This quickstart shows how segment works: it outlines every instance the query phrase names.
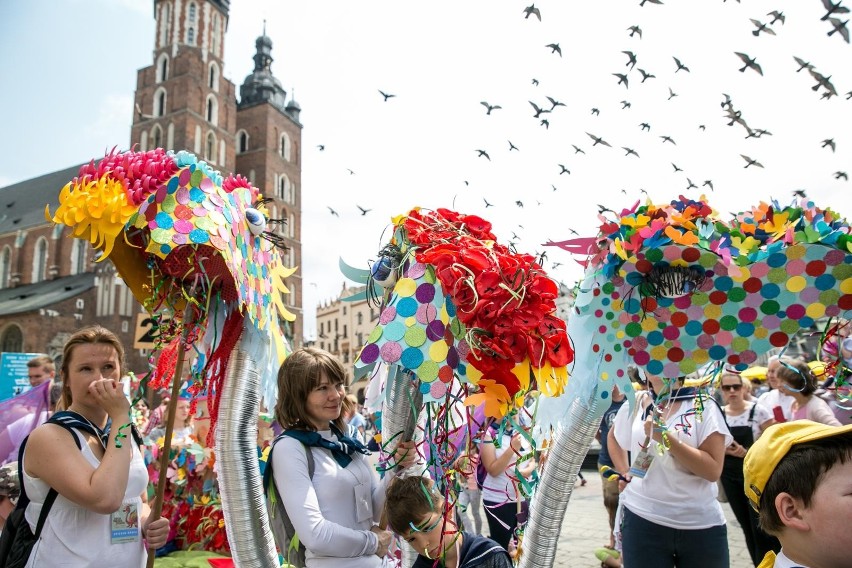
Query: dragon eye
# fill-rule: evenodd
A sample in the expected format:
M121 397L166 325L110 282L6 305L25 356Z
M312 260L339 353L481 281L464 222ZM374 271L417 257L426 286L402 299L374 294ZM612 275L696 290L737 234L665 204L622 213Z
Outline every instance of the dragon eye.
M257 236L263 233L267 225L266 217L255 208L247 208L245 211L245 217L249 227L250 232L254 235Z

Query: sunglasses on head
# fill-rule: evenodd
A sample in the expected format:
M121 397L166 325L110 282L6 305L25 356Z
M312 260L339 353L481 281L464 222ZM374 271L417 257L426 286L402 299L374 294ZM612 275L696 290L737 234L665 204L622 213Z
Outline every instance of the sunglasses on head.
M732 385L722 385L721 388L726 391L730 391L732 390L737 391L741 390L741 389L743 385L741 384L734 384Z

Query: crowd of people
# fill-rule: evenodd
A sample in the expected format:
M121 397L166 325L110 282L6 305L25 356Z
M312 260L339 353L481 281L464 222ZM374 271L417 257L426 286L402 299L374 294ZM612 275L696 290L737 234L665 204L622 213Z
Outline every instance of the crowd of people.
M729 565L728 528L720 500L727 502L736 517L754 566L780 566L835 567L839 542L828 538L840 530L827 514L849 517L848 488L852 464L852 413L835 395L822 398L827 383L818 381L811 364L777 355L769 360L764 383L752 384L743 374L725 369L707 389L689 385L685 376L672 381L630 370L636 380L633 404L615 387L598 432L604 504L611 531L610 543L595 553L603 566L721 568ZM458 457L453 467L463 474L451 491L410 468L419 456L414 441L401 442L381 478L369 458L368 444L377 442L372 418L345 389L346 374L341 362L323 350L303 347L289 356L279 370L274 420L260 417L258 443L291 533L275 531L279 551L292 551L291 532L297 534L306 567L386 566L385 558L405 541L418 556L413 566L511 567L527 512L528 498L521 486L544 467L547 453L533 452L523 421L490 428ZM20 485L28 501L23 520L35 538L26 566L48 566L59 557L75 565L141 566L149 548L162 551L194 545L185 525L202 493L210 497L216 482L207 441L210 420L202 397L193 410L188 396L177 400L171 466L185 469L173 475L162 514L154 519L147 502L157 478L156 455L165 434L166 392L152 410L143 401L132 407L123 390L124 349L114 334L98 326L73 333L65 345L58 378L50 361L36 360L31 368L34 382L53 381L51 407L40 419L21 452ZM219 536L200 545L227 553L227 541L219 526ZM222 518L215 494L205 504L207 517ZM811 472L793 484L788 479L802 469ZM273 421L281 436L272 435Z

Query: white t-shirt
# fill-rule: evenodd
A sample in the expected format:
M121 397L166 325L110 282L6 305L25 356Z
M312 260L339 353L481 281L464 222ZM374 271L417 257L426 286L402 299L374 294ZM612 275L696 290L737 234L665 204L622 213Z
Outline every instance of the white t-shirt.
M751 425L754 440L758 439L762 432L760 425L774 418L768 409L754 402L746 401L746 408L744 412L738 415L734 416L730 414L730 410L726 408L725 415L727 423L730 427L745 426L749 426L749 417L752 407L754 406L754 413Z
M779 389L774 389L765 393L758 398L757 403L767 409L772 417L776 419L774 407L780 407L786 421L792 421L792 405L795 399L792 397L784 395Z
M660 456L652 444L654 459L644 479L633 478L621 496L621 504L635 514L651 522L670 528L691 530L702 529L726 524L725 516L717 499L717 485L690 472L665 450ZM709 400L705 402L700 422L694 412L694 400L682 402L677 414L668 416L666 420L669 438L673 444L682 443L698 448L711 434L718 433L724 435L724 446L729 445L733 439L726 426L720 410ZM633 415L628 404L624 404L619 410L614 423L616 440L631 452L631 459L635 459L645 438L641 409L636 413L627 438L623 426ZM681 425L689 425L689 432L685 433Z
M306 564L308 568L377 568L382 566L382 560L375 553L378 543L377 537L369 528L378 523L384 503L386 485L395 475L389 472L381 483L366 456L358 453L351 454L352 461L345 469L339 466L328 449L310 447L314 460L314 475L312 481L308 474L306 453L303 444L294 438L284 437L276 444L272 457L274 481L297 534L306 549ZM326 439L336 440L330 430L318 432Z
M509 475L515 476L515 466L518 455L514 455L505 470L497 476L487 475L483 484L481 496L484 501L501 504L509 502L518 502L518 497L513 479ZM495 447L495 458L499 458L506 451L514 453L510 448L512 436L504 432L501 439L501 444L499 448ZM522 456L530 450L529 444L523 439L521 452ZM483 436L482 444L494 442L490 432Z

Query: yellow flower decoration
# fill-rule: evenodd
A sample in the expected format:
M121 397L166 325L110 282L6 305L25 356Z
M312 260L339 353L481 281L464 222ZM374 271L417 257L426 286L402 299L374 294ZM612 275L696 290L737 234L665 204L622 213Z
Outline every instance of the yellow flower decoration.
M124 186L120 182L106 176L96 180L85 178L66 184L61 191L59 197L60 206L52 217L47 205L45 209L45 216L48 221L73 227L73 234L76 238L87 239L98 249L105 253L96 261L101 262L108 257L112 250L116 239L130 217L138 208L129 202Z
M512 401L512 397L509 394L505 386L489 379L481 379L478 384L479 387L482 392L474 394L468 396L465 402L465 406L477 406L484 403L484 411L486 416L497 418L505 416Z

